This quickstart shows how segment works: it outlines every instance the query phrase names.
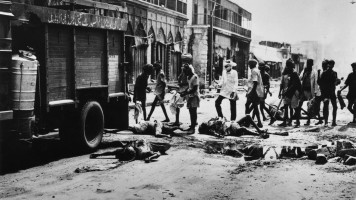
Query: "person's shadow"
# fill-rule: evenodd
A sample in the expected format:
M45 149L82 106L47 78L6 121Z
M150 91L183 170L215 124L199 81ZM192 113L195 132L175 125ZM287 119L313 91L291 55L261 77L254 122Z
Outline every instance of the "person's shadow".
M347 131L349 128L356 128L356 123L349 123L345 125L340 127L338 130L338 131L343 132Z

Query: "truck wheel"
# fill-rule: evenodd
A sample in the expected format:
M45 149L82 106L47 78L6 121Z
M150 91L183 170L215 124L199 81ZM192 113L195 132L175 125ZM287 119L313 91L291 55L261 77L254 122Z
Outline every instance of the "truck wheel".
M79 127L79 131L75 134L80 134L78 135L77 135L80 143L84 148L89 149L94 149L98 147L98 146L101 142L103 136L104 130L104 116L103 111L99 103L95 101L88 101L83 107L80 114Z

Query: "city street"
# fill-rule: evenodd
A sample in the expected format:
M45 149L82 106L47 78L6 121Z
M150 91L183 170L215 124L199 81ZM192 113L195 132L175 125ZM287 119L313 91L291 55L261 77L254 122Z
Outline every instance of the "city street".
M122 199L129 200L166 199L309 200L330 200L341 199L356 200L356 58L356 0L291 0L30 0L0 0L0 199L59 199L67 200ZM265 97L265 116L254 118L258 107L262 109ZM142 103L145 107L146 118L143 118ZM175 117L179 112L179 124Z
M65 149L61 149L56 132L46 139L35 141L33 152L27 152L27 158L18 157L21 166L27 166L27 169L20 168L16 171L2 175L0 182L0 199L7 199L331 199L355 199L356 195L355 187L356 181L355 167L347 166L337 162L329 162L323 165L317 165L305 156L301 158L285 158L269 161L262 159L247 162L243 159L221 154L208 154L204 149L205 141L235 141L239 145L258 144L265 146L306 146L314 144L322 144L339 139L346 139L356 143L356 125L348 125L350 114L345 109L339 111L338 126L325 128L320 126L320 132L306 132L305 130L316 126L306 127L302 126L298 129L277 127L278 121L272 126L268 126L268 121L264 122L264 127L271 131L288 130L290 136L280 136L272 135L267 139L262 139L253 136L217 138L196 133L190 136L183 135L165 139L155 138L151 136L133 135L126 131L118 133L108 133L104 135L104 141L99 152L116 149L117 141L121 141L144 138L148 141L162 141L169 142L172 146L165 155L161 156L155 162L147 163L140 161L125 163L113 169L104 169L115 164L117 160L113 158L90 159L88 154L69 154ZM216 116L213 98L206 98L201 101L201 106L198 111L198 119L199 123ZM244 115L244 93L240 92L238 106L238 119ZM188 126L189 119L187 110L184 106L181 112L183 127ZM164 120L161 109L157 107L151 120ZM76 171L76 169L85 169L101 165L102 171ZM223 101L223 113L229 111L229 101ZM132 123L133 112L130 111L130 122ZM272 98L276 96L276 88L274 88ZM174 120L173 116L169 113L170 119ZM31 162L26 165L22 162Z

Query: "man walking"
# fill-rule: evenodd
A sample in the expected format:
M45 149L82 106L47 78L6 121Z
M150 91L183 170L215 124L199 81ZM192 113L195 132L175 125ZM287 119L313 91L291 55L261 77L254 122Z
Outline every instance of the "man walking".
M163 100L164 101L166 85L165 75L162 69L162 67L160 63L160 61L158 61L153 65L156 71L157 75L156 85L155 92L155 98L151 106L151 109L147 119L147 121L149 121L151 116L153 113L158 102L160 104L166 119L163 121L161 122L168 122L170 121L165 108L164 104Z
M252 106L253 110L253 111L256 115L258 121L257 126L261 128L263 127L260 117L260 112L259 114L258 106L260 102L264 95L263 88L262 78L260 72L257 68L257 61L255 60L249 60L248 64L251 70L251 74L249 79L247 83L248 85L248 90L246 96L247 98L245 106L245 114L248 114L250 110L250 106Z
M341 94L341 91L345 89L347 87L349 87L348 93L346 97L348 100L348 105L347 107L351 114L353 114L353 118L352 123L356 123L356 107L355 109L356 101L356 62L355 62L351 64L352 68L352 71L348 76L345 82L345 84L338 92L338 94Z
M238 75L236 70L232 70L232 67L229 60L228 62L224 65L225 69L222 73L222 79L220 83L219 84L221 87L220 93L218 97L215 102L215 105L217 113L219 117L223 118L223 114L221 108L221 104L222 100L226 98L229 99L230 103L231 119L233 122L236 118L236 102L237 98L238 80Z
M141 102L143 113L143 119L146 120L146 91L148 83L147 84L149 76L151 75L153 71L153 67L152 64L145 64L142 69L142 73L137 77L134 88L134 92L133 101L135 104L139 101Z

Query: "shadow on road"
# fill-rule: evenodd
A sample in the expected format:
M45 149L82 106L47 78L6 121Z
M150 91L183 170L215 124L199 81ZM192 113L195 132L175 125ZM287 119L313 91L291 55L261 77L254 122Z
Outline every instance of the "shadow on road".
M58 133L54 135L49 137L43 138L35 138L32 140L20 140L14 137L5 138L1 146L0 155L0 174L13 173L25 169L41 165L64 158L66 158L85 154L87 152L75 151L71 148L66 147L60 140L58 137Z
M0 175L9 173L13 173L26 169L42 165L65 158L67 158L84 155L91 153L93 151L84 151L74 147L67 146L59 140L58 132L46 136L45 137L35 138L30 141L28 140L21 140L13 136L3 139L0 145ZM115 148L124 146L128 141L122 141L115 140L111 141L105 141L100 144L99 149Z

